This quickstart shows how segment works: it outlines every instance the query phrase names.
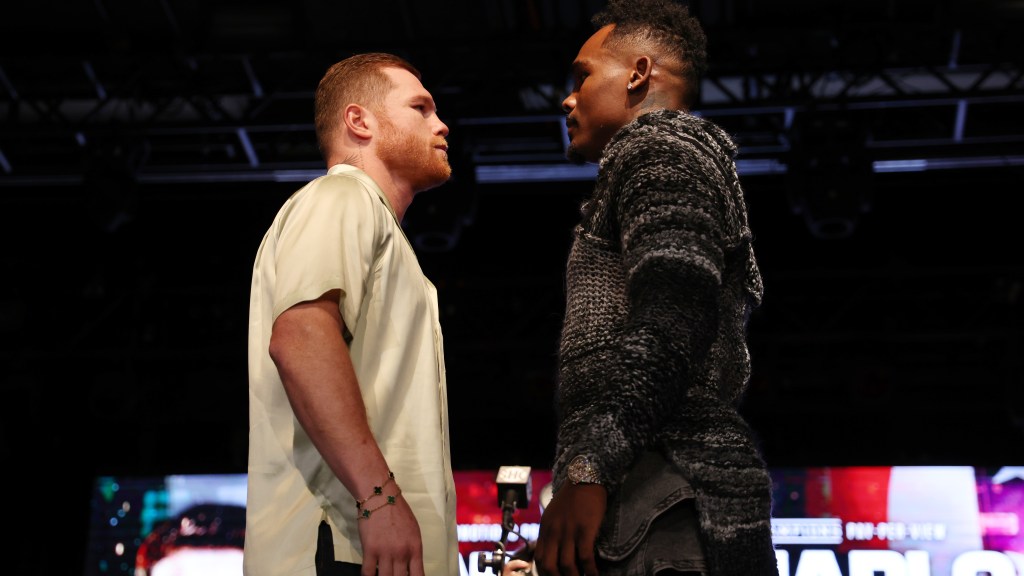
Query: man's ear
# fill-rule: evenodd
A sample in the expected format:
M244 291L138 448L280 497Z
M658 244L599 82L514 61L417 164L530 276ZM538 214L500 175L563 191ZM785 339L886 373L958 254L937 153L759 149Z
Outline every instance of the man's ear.
M630 74L629 84L632 88L632 90L636 91L646 87L646 85L649 81L653 67L653 59L649 56L638 56L634 62L633 69Z
M343 118L346 128L356 137L362 139L369 139L373 136L374 128L376 125L376 121L372 113L366 108L357 104L348 104L343 111Z

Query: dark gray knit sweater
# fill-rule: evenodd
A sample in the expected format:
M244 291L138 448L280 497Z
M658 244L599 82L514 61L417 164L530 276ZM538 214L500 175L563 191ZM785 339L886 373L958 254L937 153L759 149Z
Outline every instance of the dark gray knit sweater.
M679 469L694 489L709 575L778 575L770 531L771 482L751 431L736 409L751 373L745 332L750 311L760 304L763 288L753 251L745 204L733 161L737 149L727 134L711 122L683 112L664 110L646 114L619 130L604 151L593 197L583 204L567 268L567 304L560 347L558 403L559 425L553 486L561 487L569 460L578 454L589 454L599 465L603 481L613 498L635 458L645 449L658 450Z

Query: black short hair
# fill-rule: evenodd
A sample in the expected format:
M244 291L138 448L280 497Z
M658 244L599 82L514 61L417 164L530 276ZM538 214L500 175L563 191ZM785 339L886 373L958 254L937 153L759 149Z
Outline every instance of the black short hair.
M616 27L610 38L635 39L639 41L648 41L665 49L666 54L677 59L682 66L681 73L687 84L688 100L695 100L700 80L707 68L707 39L700 22L690 14L688 7L672 0L608 0L604 9L593 16L591 21L596 30L612 24Z

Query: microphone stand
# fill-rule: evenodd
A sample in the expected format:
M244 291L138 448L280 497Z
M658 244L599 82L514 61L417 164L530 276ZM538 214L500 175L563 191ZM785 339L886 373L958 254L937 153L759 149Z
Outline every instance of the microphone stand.
M500 541L503 549L506 547L509 534L515 529L514 516L514 512L517 504L516 499L516 493L514 489L509 489L506 493L503 503L502 510L502 524L501 522L502 531Z
M516 508L526 508L529 502L531 486L529 474L531 468L519 466L504 466L499 469L497 480L499 495L499 505L502 511L501 528L501 537L495 544L495 551L488 557L482 554L478 557L478 571L482 573L489 569L499 576L507 561L507 546L509 536L513 533L522 538L521 534L516 530L514 515ZM505 492L501 494L503 488Z
M514 512L517 506L516 493L515 489L508 489L503 499L502 504L501 538L495 543L495 549L488 560L483 554L478 559L478 571L483 572L489 567L496 575L500 575L508 559L507 552L507 543L509 535L515 531Z

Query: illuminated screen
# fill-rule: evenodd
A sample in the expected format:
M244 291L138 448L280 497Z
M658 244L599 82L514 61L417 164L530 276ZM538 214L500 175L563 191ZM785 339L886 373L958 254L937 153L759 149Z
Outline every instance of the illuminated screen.
M1024 467L981 468L965 466L829 467L772 469L775 507L772 529L782 576L1024 576ZM241 552L244 533L245 475L173 475L157 477L101 477L95 481L85 575L176 576L241 575ZM457 515L462 575L489 574L478 570L479 557L489 558L502 534L502 514L493 471L456 471L455 476L458 502ZM541 493L552 477L549 470L532 470L529 507L514 510L514 532L508 536L508 553L513 555L536 537L541 513Z

